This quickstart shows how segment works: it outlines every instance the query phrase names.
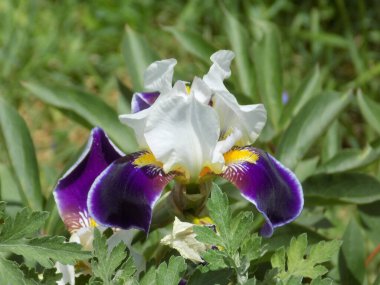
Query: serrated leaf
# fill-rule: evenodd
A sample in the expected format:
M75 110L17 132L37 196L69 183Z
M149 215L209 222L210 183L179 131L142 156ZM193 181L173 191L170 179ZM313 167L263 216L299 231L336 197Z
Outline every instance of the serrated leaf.
M370 175L359 173L338 173L334 174L321 174L309 177L306 181L302 182L306 203L313 204L320 204L324 205L329 204L349 203L358 204L365 204L380 200L380 182Z
M81 251L81 245L74 243L65 243L66 239L64 237L54 236L52 237L41 237L19 242L19 240L2 242L0 244L0 251L11 252L25 257L31 260L33 260L48 268L53 267L56 260L63 264L75 264L79 260L88 259L90 256L89 252Z
M16 240L36 234L39 229L43 226L45 222L48 217L48 212L32 212L25 208L16 214L16 218L12 219L8 216L0 234L0 243L3 243L9 240Z
M310 247L309 254L307 254L307 237L305 233L296 238L292 238L289 248L285 251L283 248L277 251L271 258L272 267L280 269L277 275L278 278L286 283L293 277L305 277L313 279L323 275L328 271L321 263L331 260L332 256L338 252L341 242L336 240L327 242L323 241Z
M23 119L13 107L1 98L0 99L0 126L4 139L6 148L8 152L11 164L20 186L21 194L23 202L33 210L41 210L42 208L43 199L41 189L38 166L33 142L27 126Z
M74 113L78 122L82 124L86 127L91 127L98 126L104 129L111 139L123 149L128 152L136 150L137 145L133 131L118 120L118 116L114 109L113 109L98 97L74 88L69 88L61 86L53 88L33 83L23 83L24 86L37 97L46 103L55 107L63 111L69 111Z
M227 195L220 190L219 186L213 184L210 198L207 203L207 207L209 210L211 218L216 225L221 237L224 241L227 246L230 244L231 240L230 224L231 218L231 210L229 206L228 199Z
M334 281L333 280L328 278L322 279L321 277L317 277L315 280L314 278L310 284L311 285L333 285L334 283Z
M107 242L107 238L101 234L99 230L95 228L94 232L93 251L94 258L91 261L92 270L95 277L101 278L104 284L111 284L110 282L112 281L118 267L122 265L126 261L127 256L126 249L126 245L122 241L109 252ZM121 272L115 276L119 279Z
M219 236L210 228L203 226L194 226L193 230L196 235L196 238L197 240L206 244L218 246L225 246L223 241L220 236Z
M287 255L288 271L292 272L297 270L297 268L299 265L298 263L303 260L307 247L307 234L303 234L297 238L293 238L290 243L289 250L288 248Z
M229 247L230 252L235 252L237 251L239 247L241 247L243 242L245 241L252 230L253 218L254 217L252 212L251 212L245 211L247 212L241 212L232 219L231 226L232 226L231 231L232 238L231 243Z
M227 256L225 252L224 251L214 250L208 250L202 254L202 258L208 263L207 267L211 270L217 270L222 269L228 267L228 266L226 263Z
M365 266L365 241L362 235L361 230L359 226L355 220L351 220L351 221L347 227L345 233L343 237L343 244L339 254L339 270L342 284L349 284L356 285L363 284L364 279L366 271Z
M178 256L176 257L172 256L169 261L167 265L164 261L164 263L161 263L156 272L157 284L158 285L178 285L178 284L187 268L186 264L183 258Z
M303 157L309 149L322 134L331 123L349 103L352 96L350 92L343 95L336 93L326 93L313 98L304 106L291 123L288 128L282 136L277 151L277 158L288 167L292 169L295 167L299 160L303 158ZM325 114L322 117L321 114Z
M141 279L140 281L140 285L156 285L156 272L154 267L151 267L145 274Z
M281 247L272 255L271 260L271 264L273 268L278 268L282 271L285 271L286 261L286 255L285 248L283 247Z

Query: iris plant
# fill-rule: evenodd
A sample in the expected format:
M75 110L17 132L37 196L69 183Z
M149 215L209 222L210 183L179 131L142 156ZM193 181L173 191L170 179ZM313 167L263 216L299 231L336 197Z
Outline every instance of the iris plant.
M78 161L59 181L54 192L60 215L71 232L78 232L96 225L125 229L138 228L148 233L152 219L152 210L163 190L170 181L175 180L174 191L186 191L196 185L201 189L209 185L211 180L217 177L221 177L229 181L239 189L243 197L255 205L266 221L261 231L264 236L270 236L275 228L290 222L298 216L303 206L303 197L301 185L293 173L268 153L251 145L258 137L266 122L266 110L262 104L250 105L239 105L234 95L229 92L223 81L231 75L230 64L234 56L233 52L223 50L215 53L210 57L213 63L208 73L201 78L195 77L191 84L180 80L171 85L176 59L170 59L154 62L147 69L144 75L145 92L134 94L132 101L132 114L120 115L120 120L134 130L138 142L142 150L131 154L124 154L110 141L104 131L99 128L93 129L87 147Z

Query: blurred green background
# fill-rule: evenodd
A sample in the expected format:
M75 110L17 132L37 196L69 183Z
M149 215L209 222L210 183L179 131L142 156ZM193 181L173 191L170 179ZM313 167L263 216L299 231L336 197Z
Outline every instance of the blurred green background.
M24 205L51 210L55 207L50 194L60 175L77 156L93 125L101 125L122 149L128 152L138 149L130 130L118 124L116 114L128 112L132 92L141 90L143 70L154 60L173 57L178 60L175 77L191 81L194 75L201 76L206 73L210 65L209 56L218 49L232 49L236 55L232 69L232 76L227 83L241 104L264 102L269 113L269 122L257 144L278 157L284 163L294 169L304 183L307 207L299 223L331 237L342 237L349 219L356 217L360 220L368 238L366 245L366 255L380 243L380 228L378 204L380 187L380 140L380 2L373 0L346 1L342 0L296 1L285 0L271 1L205 1L201 0L179 1L130 0L126 1L96 0L92 1L0 0L0 95L7 104L0 109L3 113L0 158L1 198L16 210ZM19 136L6 128L15 120L4 120L7 106L13 106L25 121L33 140L37 161L33 161L34 154L25 154L14 146L12 151L12 138L17 140ZM315 224L327 220L334 226L328 230ZM33 148L26 134L23 144ZM313 206L333 204L329 209ZM32 193L41 193L42 197L35 198ZM63 231L54 229L47 225L47 231ZM24 178L24 173L36 178ZM336 193L330 187L334 181ZM375 262L371 271L376 272ZM334 206L343 203L349 206Z

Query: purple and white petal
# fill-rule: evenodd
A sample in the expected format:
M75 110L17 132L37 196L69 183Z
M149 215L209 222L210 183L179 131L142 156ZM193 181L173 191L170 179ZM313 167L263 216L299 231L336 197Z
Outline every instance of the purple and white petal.
M239 148L235 147L224 155L226 164L226 169L222 176L234 184L240 190L242 195L248 200L253 203L266 219L266 223L260 232L265 236L271 236L275 228L291 222L301 213L303 206L303 193L301 184L293 173L273 157L267 153L259 149L251 147L247 147Z
M159 92L143 92L139 93L134 93L132 98L131 105L131 109L132 113L136 113L146 109L150 107L156 100L160 94Z
M89 193L87 203L90 214L98 224L106 226L122 228L122 229L137 228L148 232L152 217L152 208L159 197L162 191L169 181L174 177L174 173L165 174L159 162L157 162L151 152L145 151L141 151L126 156L117 160L101 173L93 184Z
M97 127L92 130L90 138L84 151L78 160L63 176L58 182L54 190L54 195L57 205L59 213L66 226L70 232L77 230L84 226L88 226L89 218L87 208L87 196L92 184L100 173L105 169L114 161L118 159L124 155L109 139L103 130Z

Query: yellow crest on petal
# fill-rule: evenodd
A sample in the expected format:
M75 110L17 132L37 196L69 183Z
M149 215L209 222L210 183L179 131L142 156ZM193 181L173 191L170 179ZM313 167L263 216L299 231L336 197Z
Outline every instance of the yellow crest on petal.
M259 158L258 154L247 149L232 149L224 154L225 164L227 165L232 164L243 161L251 163L256 163Z
M163 167L163 164L161 162L157 161L153 154L151 152L147 151L143 153L136 158L133 163L135 166L142 167L148 165L154 165L161 168Z

